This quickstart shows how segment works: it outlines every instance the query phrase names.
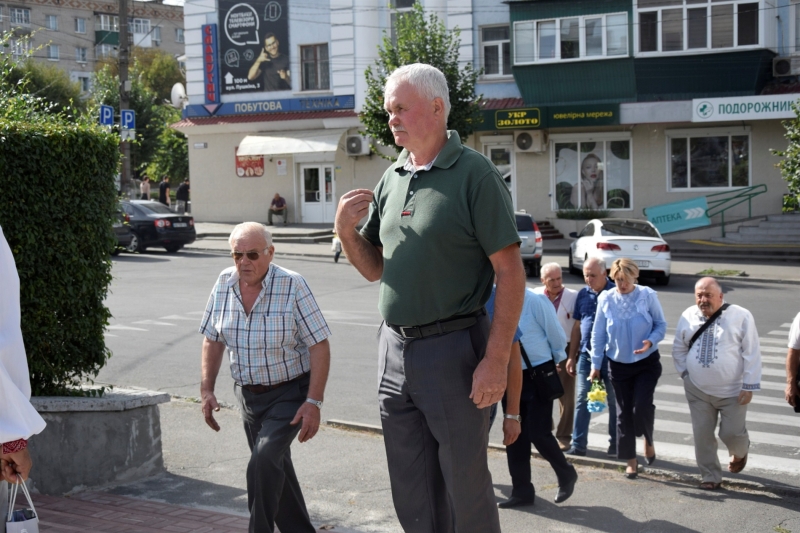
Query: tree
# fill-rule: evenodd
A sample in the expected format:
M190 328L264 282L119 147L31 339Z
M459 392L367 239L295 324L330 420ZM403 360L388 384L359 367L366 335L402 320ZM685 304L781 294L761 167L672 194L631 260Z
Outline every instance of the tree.
M22 87L23 92L39 97L53 104L51 110L59 113L70 109L80 112L86 111L86 104L82 97L79 83L71 80L66 72L56 66L47 64L29 58L13 65L8 74L9 82L18 84L24 80Z
M131 55L132 61L131 78L137 78L146 88L154 93L159 104L170 99L172 86L176 83L185 83L185 77L176 58L159 49L134 47ZM98 71L107 70L114 76L118 76L118 61L114 58L108 58L99 63Z
M783 125L786 130L785 137L788 142L787 150L771 150L774 155L784 158L777 165L781 172L783 178L787 183L789 193L789 197L785 197L783 211L794 211L799 208L800 198L800 102L795 102L792 106L796 116L794 119L783 121Z
M463 142L470 136L482 119L478 102L481 97L475 94L475 84L483 69L475 70L469 63L461 69L458 64L460 40L460 29L449 31L434 13L427 18L421 4L415 3L411 11L397 15L396 23L396 44L389 35L384 35L382 44L378 51L379 57L374 66L366 68L367 97L360 117L366 133L383 146L390 146L399 152L400 148L395 145L393 136L388 126L388 115L384 109L384 88L386 77L397 68L406 64L423 63L431 65L442 71L448 83L451 108L448 121L448 128L457 131Z
M170 127L169 124L180 121L181 117L181 111L170 107L162 106L163 112L168 124L160 133L158 147L151 162L147 167L146 172L148 176L156 177L167 175L174 186L189 177L188 152L188 141L184 134Z

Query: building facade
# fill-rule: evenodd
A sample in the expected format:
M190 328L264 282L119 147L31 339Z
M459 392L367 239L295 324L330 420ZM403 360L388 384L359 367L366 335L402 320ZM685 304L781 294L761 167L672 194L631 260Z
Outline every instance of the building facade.
M119 40L119 18L117 2L74 0L67 3L60 0L21 0L0 3L0 32L11 32L10 53L21 57L30 49L42 48L32 53L36 61L48 62L67 72L72 80L80 83L82 91L87 92L91 89L91 77L98 61L104 58L116 57ZM129 45L144 48L159 48L176 58L184 53L183 18L183 5L171 5L156 1L147 2L132 0L129 4Z
M461 28L460 61L485 69L476 90L483 98L484 122L466 143L491 158L503 174L517 208L531 212L537 219L554 218L559 210L586 208L609 210L615 216L642 218L647 207L764 184L768 191L753 199L752 214L779 213L785 187L769 149L786 147L780 120L792 116L790 103L799 96L790 82L797 79L773 76L773 62L798 50L797 6L787 0L774 3L764 0L510 0L425 0L424 10L436 13L448 29ZM297 6L283 0L237 2L230 0L187 0L185 7L188 106L177 128L188 135L194 212L200 221L265 220L271 197L278 191L289 202L291 223L332 222L339 196L356 187L374 188L388 162L363 150L358 114L366 95L365 68L374 64L383 35L392 35L392 23L414 0L395 0L391 6L379 1L321 0ZM728 212L728 216L747 216L747 204Z

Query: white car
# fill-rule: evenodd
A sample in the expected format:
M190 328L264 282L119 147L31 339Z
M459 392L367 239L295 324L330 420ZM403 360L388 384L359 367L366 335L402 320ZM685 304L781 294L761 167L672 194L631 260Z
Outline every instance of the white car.
M669 246L653 224L646 220L634 219L608 218L606 219L592 219L580 233L572 232L569 237L576 239L570 246L569 263L570 272L577 275L582 275L582 264L590 257L597 257L604 260L607 268L610 268L614 260L621 258L628 258L636 262L640 270L640 277L654 278L658 285L665 285L669 283L671 267L671 256Z

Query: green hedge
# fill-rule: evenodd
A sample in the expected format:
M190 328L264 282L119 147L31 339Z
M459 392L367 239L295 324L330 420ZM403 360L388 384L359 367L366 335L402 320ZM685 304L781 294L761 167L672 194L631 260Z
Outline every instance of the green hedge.
M111 279L110 252L115 245L112 223L117 204L114 180L119 159L118 138L86 120L52 116L30 122L15 120L0 120L0 224L14 254L21 285L22 327L28 358L34 395L69 394L69 388L88 378L95 377L110 355L104 341L104 331L111 313L103 304Z

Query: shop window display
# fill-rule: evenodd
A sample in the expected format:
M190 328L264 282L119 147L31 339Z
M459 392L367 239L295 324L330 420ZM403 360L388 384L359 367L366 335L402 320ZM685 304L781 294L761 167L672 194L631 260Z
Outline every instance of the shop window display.
M749 142L749 135L740 135L709 134L693 136L670 136L670 181L672 190L742 187L750 185Z
M556 209L630 209L631 174L630 147L630 140L614 140L594 142L554 142L555 194Z

